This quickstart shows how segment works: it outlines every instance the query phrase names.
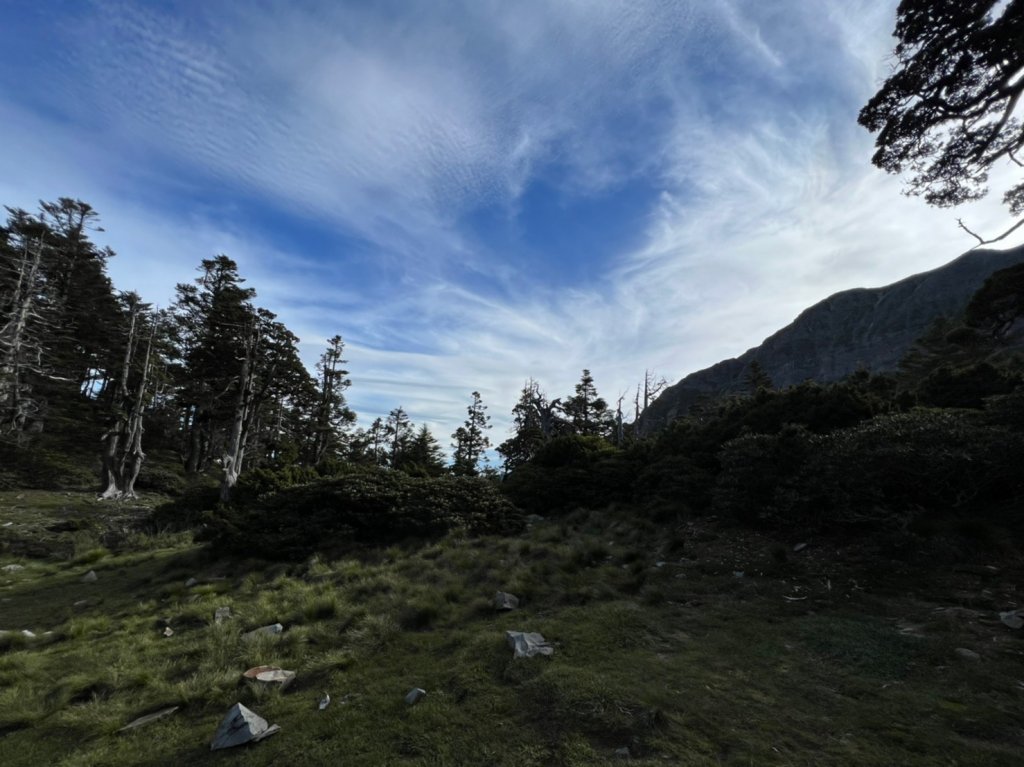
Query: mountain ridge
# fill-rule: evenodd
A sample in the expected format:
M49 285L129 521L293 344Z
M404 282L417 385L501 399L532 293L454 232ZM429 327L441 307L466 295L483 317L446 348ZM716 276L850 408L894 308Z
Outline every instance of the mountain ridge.
M749 366L756 361L778 387L783 388L809 380L824 383L837 381L860 369L878 373L894 370L915 341L939 318L955 316L963 310L974 293L993 272L1024 262L1024 245L1005 250L971 250L944 265L877 288L856 287L840 291L803 310L792 322L767 337L762 343L737 356L689 374L663 392L638 417L638 429L645 434L687 414L691 406L701 400L742 392L747 388L744 379Z

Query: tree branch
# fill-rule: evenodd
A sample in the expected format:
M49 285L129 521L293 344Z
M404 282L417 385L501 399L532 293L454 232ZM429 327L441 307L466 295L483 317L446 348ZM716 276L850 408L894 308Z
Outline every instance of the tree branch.
M998 242L1006 238L1016 230L1024 225L1024 219L1022 219L998 236L987 240L982 237L970 229L963 223L962 219L957 219L958 226L973 237L978 240L978 243L972 250L982 246Z

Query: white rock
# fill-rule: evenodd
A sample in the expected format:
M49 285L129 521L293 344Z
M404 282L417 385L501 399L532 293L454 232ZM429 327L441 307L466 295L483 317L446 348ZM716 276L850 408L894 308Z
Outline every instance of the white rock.
M17 572L26 568L22 565L18 564L10 564L2 567L0 570L9 573Z
M232 617L231 610L227 605L216 609L214 617L215 623L219 625Z
M970 649L961 647L954 650L956 655L966 660L975 661L980 661L981 657L978 653Z
M174 633L173 629L169 626L168 626L164 628L163 632L162 632L164 637L171 637Z
M498 591L494 599L494 606L497 611L509 611L518 608L519 604L519 598L509 593Z
M194 577L190 577L184 584L186 588L190 588L194 586L198 585L199 581Z
M261 683L268 687L275 686L283 691L293 682L296 676L296 672L294 671L277 668L260 672L255 676L256 681Z
M25 629L20 632L25 637L31 639L36 638L36 634L30 630Z
M538 655L553 655L554 649L544 638L540 633L532 632L506 631L506 639L508 644L514 651L514 658L526 658Z
M82 575L81 581L85 583L90 583L98 581L98 576L94 570L91 570L83 576Z
M282 623L276 623L270 625L261 627L248 632L242 635L242 639L249 641L253 640L261 636L268 635L276 635L281 634L284 630Z
M415 705L425 698L427 694L427 692L421 688L413 688L405 697L405 703L410 706Z
M227 713L223 719L210 745L211 750L223 749L258 741L277 733L280 729L278 725L268 726L267 721L240 703L236 703Z
M319 702L318 705L319 710L324 710L329 706L331 702L331 698L328 692L324 692L323 696Z
M1012 629L1021 629L1024 625L1024 609L1019 609L1014 611L1002 612L1000 614L1000 620L1007 626Z

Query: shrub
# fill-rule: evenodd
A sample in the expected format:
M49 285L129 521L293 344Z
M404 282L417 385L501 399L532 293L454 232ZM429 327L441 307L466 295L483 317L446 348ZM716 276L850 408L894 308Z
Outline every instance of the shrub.
M747 435L726 443L720 454L722 469L715 490L715 508L743 520L828 527L904 528L927 516L983 516L1024 496L1024 481L1019 468L1019 457L1024 451L1024 438L1005 429L986 425L981 418L964 411L920 410L881 416L854 427L816 436L792 427L776 435Z
M211 519L212 537L215 549L279 559L289 559L351 543L387 545L409 538L431 538L459 529L475 534L514 532L522 528L521 516L490 482L479 478L463 477L421 478L383 469L363 467L355 468L336 478L318 481L282 490L246 507L221 508Z

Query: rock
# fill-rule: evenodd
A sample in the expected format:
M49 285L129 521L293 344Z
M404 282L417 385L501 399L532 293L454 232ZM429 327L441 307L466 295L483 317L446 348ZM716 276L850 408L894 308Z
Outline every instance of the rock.
M4 572L11 573L20 571L26 568L23 565L15 564L4 565L0 570Z
M615 750L614 754L616 758L623 759L627 759L627 760L631 758L631 753L628 747L623 747Z
M174 632L172 628L170 626L166 626L168 627L165 627L162 633L164 637L169 637L173 636Z
M807 548L808 543L799 543L793 546L793 552L799 552Z
M324 710L329 706L331 702L331 698L328 692L324 692L322 697L319 702L318 705L319 710Z
M980 661L981 657L978 653L970 649L961 647L954 650L955 654L961 658L971 661Z
M242 635L242 638L247 641L253 640L261 636L281 634L284 630L283 624L278 623L277 623L261 627L248 632Z
M25 638L32 639L36 638L36 634L30 630L25 629L20 632Z
M86 599L75 601L72 605L73 609L80 610L86 608L90 606L90 600Z
M83 576L82 575L81 581L85 583L92 583L98 581L98 576L94 570L91 570Z
M667 563L666 561L660 560L656 562L655 563L655 567L658 568L663 568Z
M413 688L405 697L405 703L410 706L416 705L426 697L427 692L421 688Z
M219 625L232 617L231 611L230 607L224 606L216 609L214 616L215 624Z
M1019 609L1014 611L1002 612L1000 614L1000 621L1011 629L1021 629L1024 625L1024 609Z
M526 658L538 655L553 655L554 649L544 638L541 634L534 632L505 631L508 645L514 650L514 658Z
M737 578L744 578L745 574L745 571L733 571L733 576Z
M259 666L250 669L243 673L243 677L256 681L268 687L277 687L283 691L293 682L296 676L296 672L282 669L275 666Z
M525 517L526 524L531 525L546 521L543 516L535 514L530 514Z
M277 733L280 729L278 725L268 726L267 721L240 703L236 703L227 713L223 719L210 745L211 750L215 750L233 747L251 742L256 742Z
M190 577L184 584L186 588L190 588L198 585L199 581L194 577Z
M494 606L496 611L509 611L518 608L519 604L519 598L506 592L498 591L494 599Z
M178 706L173 706L161 710L151 714L140 717L134 720L127 725L119 729L118 732L127 732L146 725L164 718L176 712L179 708Z

